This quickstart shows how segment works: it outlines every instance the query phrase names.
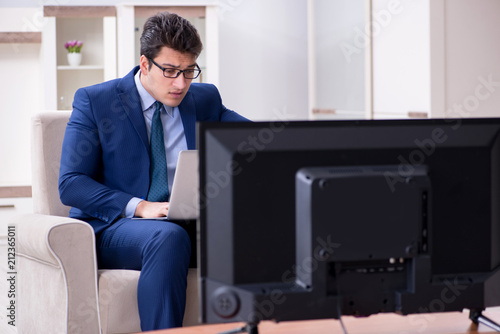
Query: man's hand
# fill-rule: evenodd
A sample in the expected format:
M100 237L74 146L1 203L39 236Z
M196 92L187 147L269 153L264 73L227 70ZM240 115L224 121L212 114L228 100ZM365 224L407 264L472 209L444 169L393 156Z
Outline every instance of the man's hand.
M168 202L150 202L144 200L139 203L136 208L135 217L150 218L156 218L168 216L167 215L169 204Z

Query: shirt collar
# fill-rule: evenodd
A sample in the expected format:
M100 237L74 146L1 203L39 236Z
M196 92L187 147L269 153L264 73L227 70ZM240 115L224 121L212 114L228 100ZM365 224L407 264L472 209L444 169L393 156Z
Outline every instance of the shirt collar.
M140 98L141 103L142 111L145 112L151 108L154 104L156 101L146 90L143 86L141 81L140 78L141 71L140 70L135 74L134 79ZM175 108L163 105L164 109L170 117L173 117Z

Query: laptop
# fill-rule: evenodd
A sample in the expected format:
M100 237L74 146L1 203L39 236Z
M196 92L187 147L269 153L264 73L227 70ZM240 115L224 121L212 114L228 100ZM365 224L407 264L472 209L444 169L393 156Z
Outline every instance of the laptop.
M143 218L135 217L132 219L176 220L194 220L198 218L199 214L199 183L198 160L198 150L186 150L179 153L176 170L171 190L168 213L166 217L148 218Z
M169 207L166 219L171 220L190 220L197 219L199 215L199 182L198 159L198 150L187 150L179 152L178 160L170 197Z

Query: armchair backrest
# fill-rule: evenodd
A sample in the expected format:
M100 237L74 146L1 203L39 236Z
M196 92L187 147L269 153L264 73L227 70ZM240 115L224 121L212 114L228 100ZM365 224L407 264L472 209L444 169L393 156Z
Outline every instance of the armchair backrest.
M69 207L62 204L59 197L58 184L60 161L64 135L71 111L55 111L51 112L43 112L36 115L32 118L32 150L31 154L32 160L32 190L34 213L67 217L69 214Z

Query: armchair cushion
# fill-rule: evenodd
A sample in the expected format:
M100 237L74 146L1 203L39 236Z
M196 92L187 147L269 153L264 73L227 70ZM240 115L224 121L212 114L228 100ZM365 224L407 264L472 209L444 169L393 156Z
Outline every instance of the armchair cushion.
M101 326L104 333L125 333L133 331L140 332L140 323L137 299L137 286L140 272L132 270L99 270L98 276L99 288L99 306L101 318Z

